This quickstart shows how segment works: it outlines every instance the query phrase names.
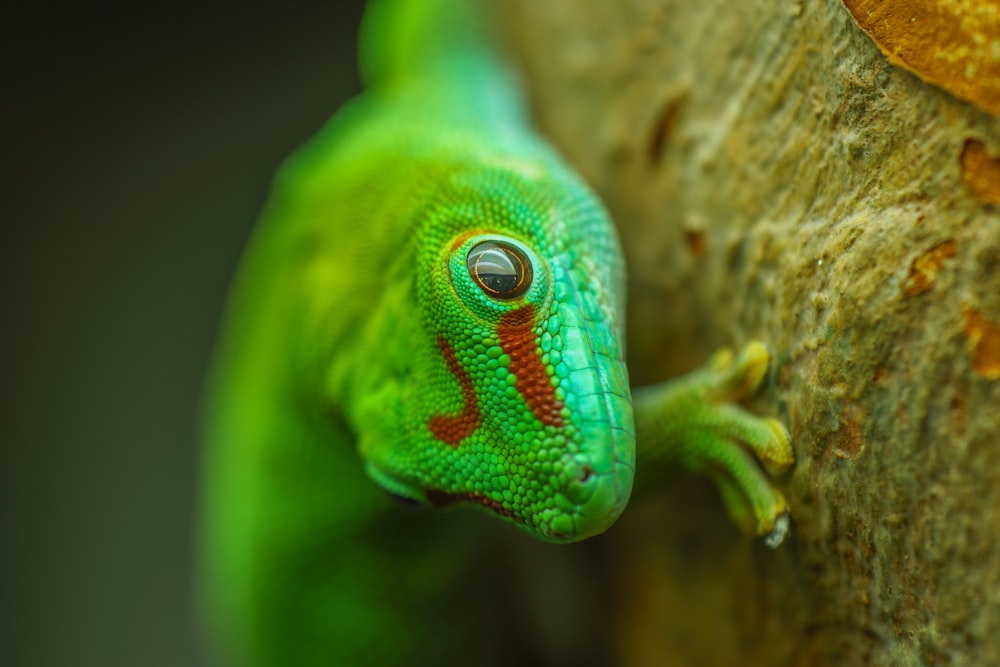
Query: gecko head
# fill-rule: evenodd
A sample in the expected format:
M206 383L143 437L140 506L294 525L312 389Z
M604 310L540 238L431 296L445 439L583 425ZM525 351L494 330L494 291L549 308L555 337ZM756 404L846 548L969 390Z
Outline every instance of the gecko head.
M451 205L440 223L429 226L420 254L428 257L417 279L428 346L413 367L410 423L415 425L402 456L396 448L393 458L366 456L371 474L393 493L434 507L466 502L484 507L548 542L572 542L603 532L618 518L630 495L634 471L634 426L620 328L620 255L609 221L597 204L582 205L577 197L572 211L556 202L525 204L526 196L510 196L517 188L509 185L498 197L484 197L481 188L461 206Z

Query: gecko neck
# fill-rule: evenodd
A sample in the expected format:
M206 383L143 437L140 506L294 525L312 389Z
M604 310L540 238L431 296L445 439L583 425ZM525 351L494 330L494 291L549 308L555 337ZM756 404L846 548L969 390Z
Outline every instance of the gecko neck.
M526 107L518 77L505 52L490 12L490 4L482 0L373 0L362 24L359 58L362 79L369 91L399 92L424 106L436 109L440 117L459 122L464 120L477 121L488 128L528 126Z

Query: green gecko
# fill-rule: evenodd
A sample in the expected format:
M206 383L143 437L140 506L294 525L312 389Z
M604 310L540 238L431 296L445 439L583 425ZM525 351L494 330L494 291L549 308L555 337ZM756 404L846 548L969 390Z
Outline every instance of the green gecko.
M464 639L452 632L444 639L431 599L439 592L468 605L454 576L464 557L463 537L392 505L387 496L420 506L473 505L547 542L570 543L600 534L617 521L632 493L654 488L676 468L711 474L733 519L776 547L787 531L787 504L760 465L775 475L794 461L788 434L778 421L749 414L736 404L759 389L769 358L761 343L716 355L703 369L668 383L630 391L623 347L624 261L612 223L599 200L531 126L517 82L493 40L484 8L471 0L383 0L370 4L362 29L361 60L367 91L340 110L326 128L285 165L237 275L207 392L202 588L206 617L217 642L237 665L430 664Z

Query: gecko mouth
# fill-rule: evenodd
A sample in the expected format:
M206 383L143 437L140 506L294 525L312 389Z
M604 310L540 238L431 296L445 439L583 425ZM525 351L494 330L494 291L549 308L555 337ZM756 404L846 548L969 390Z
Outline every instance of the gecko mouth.
M512 510L504 506L499 502L484 495L471 492L454 493L433 489L425 490L425 495L429 503L436 508L441 508L460 502L467 502L479 505L499 515L518 522L523 522L523 518Z

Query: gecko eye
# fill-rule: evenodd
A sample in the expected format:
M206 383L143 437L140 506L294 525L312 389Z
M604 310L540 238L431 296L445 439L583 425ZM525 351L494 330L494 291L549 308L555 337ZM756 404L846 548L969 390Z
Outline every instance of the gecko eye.
M467 267L472 278L477 285L487 296L503 300L516 298L525 292L530 287L532 279L532 266L525 253L513 245L502 241L485 241L475 245L469 252L467 259Z

